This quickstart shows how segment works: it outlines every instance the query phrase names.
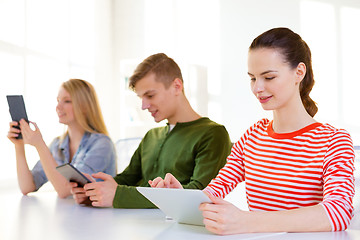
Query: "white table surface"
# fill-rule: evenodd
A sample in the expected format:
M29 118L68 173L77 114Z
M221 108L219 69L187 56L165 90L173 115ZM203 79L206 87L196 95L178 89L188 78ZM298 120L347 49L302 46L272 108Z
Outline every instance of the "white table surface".
M59 199L54 191L47 191L34 193L24 196L18 191L0 192L0 240L47 239L56 240L58 239L75 240L85 239L89 240L94 239L131 239L141 240L154 239L223 239L307 239L345 240L360 239L360 225L358 228L354 227L344 232L306 233L276 233L242 234L226 236L217 236L207 231L204 227L179 224L172 221L166 220L165 215L159 209L125 209L97 208L81 206L75 204L73 198L63 199Z

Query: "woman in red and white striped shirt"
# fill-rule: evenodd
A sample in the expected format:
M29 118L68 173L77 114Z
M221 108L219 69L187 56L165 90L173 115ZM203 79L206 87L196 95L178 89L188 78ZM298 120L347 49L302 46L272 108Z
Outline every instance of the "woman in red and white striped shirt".
M310 49L300 36L287 28L274 28L256 37L249 48L248 63L248 73L251 79L251 87L252 91L264 109L273 111L273 120L262 119L247 130L239 141L235 143L226 163L217 176L204 190L214 203L204 203L199 207L203 212L205 226L210 231L220 234L229 234L251 232L270 232L283 231L290 232L333 231L346 230L353 215L352 199L354 195L354 152L351 137L345 130L337 129L328 124L317 123L313 118L317 111L317 106L309 95L314 83L312 70ZM245 180L247 199L250 211L243 211L223 199L236 185ZM157 178L150 182L151 187L171 187L182 188L181 184L171 174L167 174L164 179Z

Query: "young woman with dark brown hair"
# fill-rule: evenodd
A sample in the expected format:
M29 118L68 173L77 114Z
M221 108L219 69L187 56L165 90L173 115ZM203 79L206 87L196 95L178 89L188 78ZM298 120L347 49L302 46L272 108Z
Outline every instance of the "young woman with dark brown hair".
M205 227L216 234L230 234L252 232L291 232L334 231L345 230L349 224L353 214L352 199L354 195L354 151L351 137L347 131L335 128L328 124L319 123L313 118L317 111L317 106L309 95L314 83L310 49L300 36L287 28L274 28L256 37L249 48L248 59L248 75L250 76L251 90L264 109L273 111L273 120L262 119L249 128L233 147L225 166L204 190L214 203L204 203L199 207L203 212ZM245 182L249 211L243 211L222 199L242 181ZM152 181L152 187L167 187L182 188L170 173L163 179L157 178Z

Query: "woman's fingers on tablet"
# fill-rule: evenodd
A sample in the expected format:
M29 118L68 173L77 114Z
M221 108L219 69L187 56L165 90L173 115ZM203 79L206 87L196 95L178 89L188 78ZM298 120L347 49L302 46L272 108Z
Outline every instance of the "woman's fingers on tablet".
M9 125L11 127L19 125L18 124L18 122L14 121L10 122Z
M19 126L19 123L15 121L13 121L9 123L10 129L16 130L14 129L19 130L17 127L16 129L15 126Z
M7 137L10 138L16 138L18 135L18 133L10 132L9 130Z
M19 125L17 124L19 123L12 121L14 122L10 122L10 128L8 132L8 138L13 138L18 136L18 132L19 133L22 131L19 129L14 127Z
M215 220L217 216L217 211L211 210L203 210L203 213L202 214L205 220L206 219Z
M223 234L225 229L223 228L227 225L224 225L224 216L221 215L216 209L217 205L213 204L206 203L201 205L205 205L208 207L214 207L215 205L215 209L209 210L204 210L203 213L203 222L205 226L205 228L211 232L218 234Z

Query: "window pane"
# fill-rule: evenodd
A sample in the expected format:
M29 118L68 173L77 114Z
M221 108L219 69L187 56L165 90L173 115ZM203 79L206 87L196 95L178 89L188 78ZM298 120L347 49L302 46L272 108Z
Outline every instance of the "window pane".
M94 11L94 1L84 0L79 0L75 1L71 1L70 16L71 25L70 26L70 60L72 63L85 65L88 66L93 66L95 58L94 49L95 30Z
M359 42L360 36L360 30L356 23L360 23L360 9L350 8L342 8L341 11L341 18L342 40L341 50L342 54L342 70L343 94L344 98L343 103L343 109L344 119L345 123L350 124L357 126L360 126L359 120L360 118L360 113L357 102L357 98L360 87L360 83L358 73L360 50Z
M22 58L14 55L6 54L0 52L0 67L1 65L0 78L2 83L7 82L7 84L2 84L0 90L0 110L1 114L0 123L0 135L4 136L0 138L0 150L3 157L4 157L3 166L0 171L1 178L13 178L16 172L15 157L15 152L13 144L6 137L9 130L9 123L11 119L8 109L8 105L6 99L6 95L13 94L23 94L24 89L23 74L24 64Z
M62 0L54 0L50 1L44 0L29 0L27 4L27 10L26 14L27 18L27 45L30 49L42 52L44 54L61 58L67 58L68 54L68 30L69 26L68 9L68 1Z
M2 84L0 89L2 89L0 91L4 91L7 94L23 94L24 90L24 62L22 57L20 56L9 54L2 52L0 52L0 67L1 65L0 77L1 81L9 83L10 84Z
M0 40L5 41L11 43L15 45L24 46L24 33L25 25L24 4L24 0L1 0L0 3Z
M303 1L301 4L301 36L308 44L312 52L314 76L315 80L315 85L311 95L314 101L318 103L319 110L315 117L317 120L321 121L330 122L336 125L335 122L339 120L339 104L338 81L337 48L337 39L335 19L335 10L333 5L314 1Z
M70 68L70 72L69 74L70 78L77 78L85 80L91 83L94 83L95 74L94 73L94 69L92 68L84 67L73 65Z
M95 35L95 21L101 22L102 19L95 19L95 0L76 0L72 1L66 0L0 0L0 78L3 84L0 90L0 110L4 116L0 120L0 134L6 136L9 129L10 116L5 96L9 94L23 94L29 119L37 123L47 144L51 142L53 138L62 134L66 128L59 123L55 108L57 103L56 99L60 85L71 77L82 78L91 82L95 81L94 61L96 37L101 39L101 34ZM0 175L0 179L16 179L14 146L7 138L3 136L0 140L0 150L6 158ZM26 154L29 167L32 168L39 158L34 147L26 145ZM96 6L103 6L99 1Z
M63 129L63 127L58 123L58 119L55 108L56 108L58 91L61 83L67 80L68 67L65 63L61 64L55 61L36 56L27 56L26 75L26 104L28 112L28 116L30 120L36 122L42 133L45 142L49 144L53 138L61 134Z
M144 42L146 51L151 53L160 52L164 52L171 55L172 49L174 49L174 32L176 27L174 21L173 22L174 17L173 6L173 1L163 0L154 0L152 1L145 1L145 6L144 19L145 23L144 27L145 31Z

